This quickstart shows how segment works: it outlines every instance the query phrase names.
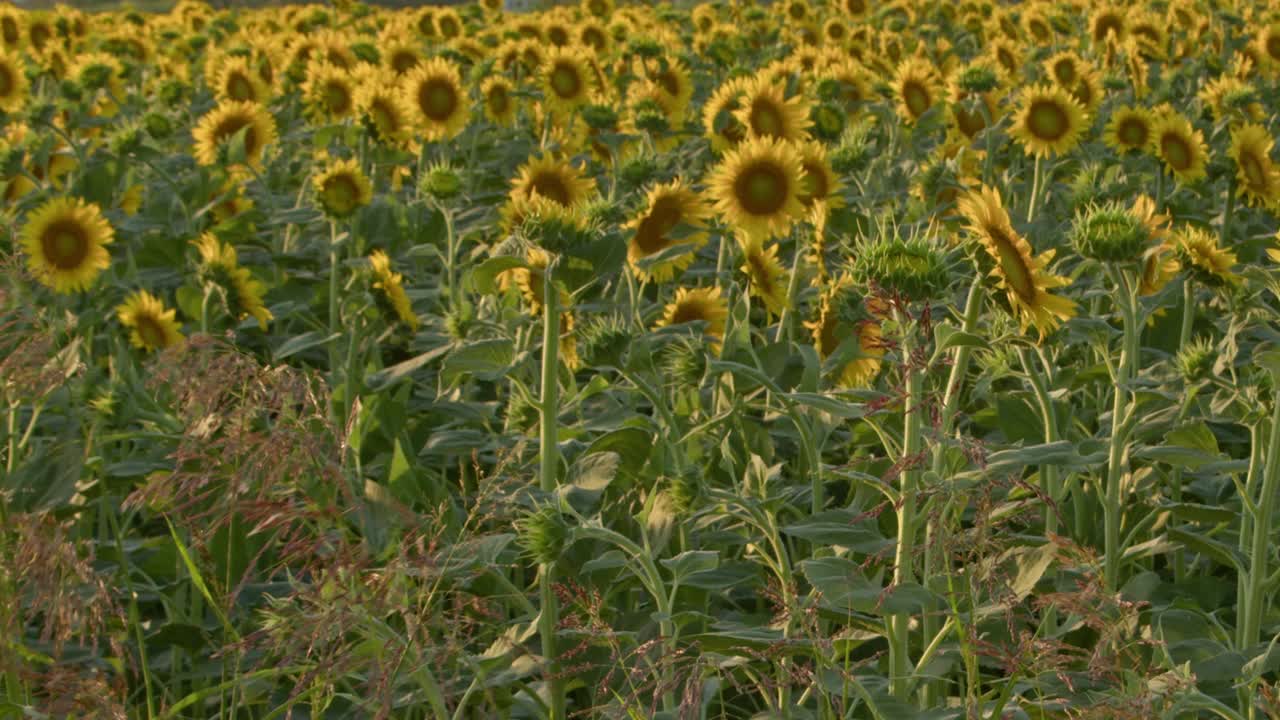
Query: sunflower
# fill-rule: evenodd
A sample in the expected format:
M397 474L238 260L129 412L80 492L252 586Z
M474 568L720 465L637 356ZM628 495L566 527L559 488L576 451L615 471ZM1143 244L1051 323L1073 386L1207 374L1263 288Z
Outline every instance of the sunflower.
M1237 262L1237 257L1232 251L1219 247L1216 235L1204 229L1193 227L1187 227L1177 233L1174 242L1174 248L1183 268L1198 280L1211 287L1219 287L1236 284L1239 279L1232 269Z
M1103 140L1110 147L1120 153L1145 150L1149 148L1153 127L1153 117L1150 111L1145 108L1134 106L1122 106L1112 112L1103 134Z
M873 383L880 370L885 352L880 322L872 318L851 322L841 317L840 305L852 290L852 280L846 275L834 281L822 295L819 301L817 317L803 324L811 331L815 351L824 359L836 351L846 338L855 338L857 357L844 365L839 371L836 381L838 386L846 388L868 387Z
M403 286L403 279L402 274L391 271L390 258L381 250L376 250L368 257L373 275L373 287L380 291L398 319L408 325L410 329L416 331L420 324L419 318L413 311L409 300Z
M1272 23L1265 26L1256 36L1256 52L1273 64L1280 64L1280 23Z
M1085 112L1077 101L1060 88L1047 85L1031 86L1023 92L1020 107L1014 119L1010 134L1021 142L1028 154L1043 156L1068 153L1079 142L1085 128Z
M727 153L722 161L712 172L708 180L716 211L724 221L752 239L761 239L787 233L794 220L802 214L804 206L800 198L805 189L802 166L798 155L791 144L771 138L757 138L745 142Z
M209 166L217 164L220 150L242 131L244 160L256 168L260 168L264 148L276 141L277 133L275 121L262 105L246 102L224 102L202 117L192 132L195 141L193 154L199 164Z
M683 120L693 95L694 87L688 68L678 61L663 58L660 62L651 63L643 72L648 84L652 86L653 90L650 95L662 108L664 112L675 124Z
M595 190L595 182L584 176L580 168L548 156L531 159L521 166L517 175L512 181L510 197L513 202L535 195L539 195L564 207L574 207L584 202Z
M1033 257L1031 246L1013 228L998 191L984 185L980 190L969 192L958 201L958 210L968 222L967 228L995 264L989 275L998 280L997 287L1005 290L1010 305L1024 332L1033 324L1042 337L1056 328L1060 322L1075 316L1075 303L1069 299L1054 295L1049 290L1071 284L1069 279L1053 274L1046 269L1055 255L1055 250L1047 250L1038 257Z
M1261 104L1256 101L1257 93L1253 85L1232 75L1222 75L1205 83L1198 95L1202 102L1209 107L1216 122L1231 121L1261 121L1266 116Z
M16 113L21 111L25 105L29 94L29 85L24 65L20 57L15 53L7 51L0 51L0 110L10 113Z
M1129 212L1141 225L1146 233L1148 248L1144 254L1142 272L1139 285L1139 293L1144 296L1154 294L1163 288L1182 268L1174 254L1174 247L1171 241L1169 227L1170 217L1157 213L1155 203L1149 196L1140 195L1135 201Z
M266 330L269 321L273 319L273 315L263 304L264 285L253 277L247 268L239 266L237 252L233 246L220 240L211 233L204 233L199 239L192 241L200 257L199 270L208 280L224 290L229 313L240 321L248 316L256 319L261 330Z
M807 130L811 123L809 104L800 96L785 97L783 88L761 79L751 83L747 88L733 117L745 128L748 137L769 137L790 141L806 140Z
M366 127L375 138L385 143L407 148L412 142L412 129L411 110L404 104L402 95L394 85L374 82L360 86L355 95L355 105L357 113L364 121Z
M751 296L761 299L768 313L776 316L781 314L788 304L786 272L778 259L779 246L775 243L766 248L759 242L749 240L743 243L744 264L739 268L748 277Z
M706 234L702 226L710 212L697 193L679 178L669 183L655 186L648 194L646 208L625 225L635 231L628 245L628 262L633 272L642 279L660 282L669 280L693 261L695 252L706 242ZM640 264L642 260L661 252L665 259L644 269ZM689 232L672 234L680 226L691 228ZM682 251L672 250L681 246Z
M86 290L103 270L109 266L110 258L105 246L114 240L114 232L97 205L77 198L62 197L49 200L29 215L21 233L23 247L28 256L28 264L32 273L38 280L58 293L67 293Z
M121 324L130 330L130 343L136 347L148 351L162 349L181 343L183 339L180 329L180 324L175 320L175 309L165 309L163 301L144 290L139 290L129 295L124 302L116 308L116 314Z
M327 62L314 62L308 67L307 79L302 88L307 111L313 118L337 121L349 116L354 112L355 104L354 98L355 90L354 83L349 71Z
M389 41L382 50L381 59L385 67L392 71L397 76L402 76L411 72L425 61L425 57L418 43L406 37L401 37Z
M260 76L250 65L248 59L241 57L230 57L221 62L212 81L212 87L215 97L220 101L228 101L264 103L270 101L270 89Z
M821 204L822 213L843 206L843 199L839 193L841 189L841 183L832 168L828 159L826 146L816 141L810 141L795 146L800 158L802 173L802 188L799 194L800 201L812 215Z
M898 101L898 112L905 122L912 123L925 114L936 102L940 93L937 86L936 76L932 65L925 59L918 57L911 57L900 64L895 72L892 84L894 94Z
M586 103L595 89L595 79L586 62L585 53L579 48L565 46L553 48L545 55L540 73L543 95L549 104L556 110L568 112Z
M703 106L703 120L705 135L710 142L713 151L721 153L737 145L746 137L747 129L737 118L737 112L743 107L742 102L753 82L749 77L737 77L724 82L711 96Z
M1077 85L1085 71L1086 65L1083 59L1076 53L1072 51L1062 51L1051 56L1044 62L1044 67L1057 85L1067 88Z
M1237 182L1241 191L1253 206L1274 207L1280 204L1280 170L1275 167L1270 155L1274 140L1268 131L1261 125L1250 123L1233 130L1229 154L1237 165Z
M319 203L325 214L335 219L344 219L349 217L359 209L369 204L372 199L372 184L355 159L349 158L328 163L324 170L313 177L313 187Z
M496 125L507 127L514 125L517 107L514 95L514 87L508 78L498 75L494 75L484 80L480 87L485 117Z
M1105 44L1109 37L1113 36L1115 41L1121 41L1125 38L1127 29L1125 11L1118 7L1107 4L1097 6L1089 18L1089 31L1094 44L1100 46Z
M1152 130L1151 147L1152 153L1161 159L1178 180L1185 183L1192 182L1206 175L1207 149L1201 131L1193 129L1189 120L1176 112L1170 111L1157 118Z
M461 133L470 119L470 102L463 85L458 67L450 61L437 57L424 62L404 77L402 87L406 103L414 110L420 128L428 141L449 140Z
M654 325L654 329L701 321L705 323L704 333L714 338L713 349L719 353L719 341L723 338L728 312L728 306L719 287L708 288L678 288L673 301L665 306L662 318Z

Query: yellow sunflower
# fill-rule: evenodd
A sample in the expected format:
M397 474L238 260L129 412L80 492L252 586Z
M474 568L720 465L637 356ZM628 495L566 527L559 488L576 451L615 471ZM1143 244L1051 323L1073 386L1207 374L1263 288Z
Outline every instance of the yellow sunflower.
M0 110L10 113L20 112L26 104L29 93L29 85L24 64L18 54L10 51L0 51Z
M1152 130L1151 147L1152 153L1161 159L1178 180L1185 183L1192 182L1206 175L1206 168L1208 153L1202 133L1194 129L1187 118L1176 112L1170 111L1157 118Z
M247 268L239 266L237 252L233 246L220 240L211 233L204 233L199 239L192 241L200 257L199 265L200 273L225 290L229 313L238 320L251 316L258 322L260 329L265 330L273 315L263 304L264 285L253 277Z
M703 120L705 135L708 139L714 152L721 153L737 145L746 137L747 129L737 118L738 111L743 108L743 99L754 82L749 77L737 77L727 81L718 88L703 106Z
M762 243L749 240L743 244L744 263L740 269L748 278L751 295L761 300L768 313L775 316L780 315L788 305L787 288L788 284L786 272L778 258L779 245L773 244L766 248Z
M1010 134L1021 143L1028 154L1043 156L1067 153L1079 143L1085 129L1085 113L1079 103L1059 87L1041 85L1028 88L1023 92L1019 109L1014 119Z
M227 101L265 103L270 100L270 90L259 74L251 67L247 58L241 57L229 57L221 62L211 82L215 97L220 101Z
M748 137L769 137L790 141L799 141L807 138L807 129L811 125L809 104L800 96L785 97L783 88L761 79L751 83L747 88L733 117L746 129Z
M592 195L596 188L594 181L584 176L581 169L568 163L548 156L531 159L521 166L517 175L512 181L510 197L513 202L535 195L539 195L564 207L575 207L582 203Z
M655 100L674 124L682 120L687 112L694 90L689 69L679 62L665 58L662 62L652 63L643 71L647 82L654 90L647 94Z
M97 205L77 198L63 197L49 200L29 215L21 233L21 238L31 272L38 280L58 293L68 293L86 290L103 270L109 266L110 258L105 246L114 240L114 232Z
M148 351L162 349L181 343L183 339L180 329L180 324L176 321L174 309L166 309L162 301L145 290L139 290L129 295L124 302L116 308L116 314L121 324L130 330L130 343L136 347Z
M543 95L549 105L556 110L567 112L587 103L595 89L595 79L586 61L585 53L579 48L564 46L553 48L546 53L540 73Z
M662 317L654 324L654 329L699 321L705 323L704 333L714 338L712 346L715 351L719 352L719 341L723 338L728 312L727 302L718 286L708 288L677 288L674 300L665 306Z
M1050 56L1044 63L1045 68L1052 78L1054 83L1065 88L1073 87L1078 84L1085 71L1086 63L1078 54L1072 51L1063 51Z
M1275 167L1270 155L1274 140L1264 126L1252 123L1236 128L1232 133L1229 155L1236 162L1238 187L1251 205L1263 207L1274 207L1280 204L1280 170Z
M849 291L852 283L846 275L833 282L820 298L817 316L813 321L805 321L804 326L811 331L814 348L823 359L829 356L849 337L856 338L858 356L844 365L837 375L836 382L838 386L846 388L868 387L873 383L880 370L885 352L880 322L873 319L850 322L841 318L837 304L841 295Z
M895 73L892 83L894 94L898 102L898 112L905 122L913 123L926 113L938 100L940 93L933 66L925 59L914 56L900 63Z
M798 197L811 216L820 207L823 213L843 206L843 199L839 192L843 186L832 168L828 159L826 146L816 141L809 141L796 146L796 150L800 157L802 172L802 188Z
M791 144L771 138L757 138L745 142L727 153L708 178L708 183L716 211L724 221L752 240L760 240L787 233L796 219L802 215L804 206L800 198L805 189L801 159Z
M275 120L262 105L246 102L226 102L219 105L202 117L192 132L195 141L193 154L199 164L209 166L217 164L219 151L243 130L244 160L253 167L260 168L265 147L275 142L277 135Z
M424 62L403 78L402 85L405 101L414 111L420 129L428 141L450 140L461 133L470 120L470 100L462 83L459 69L450 61L437 57Z
M398 319L408 325L410 329L416 331L420 324L419 318L413 311L409 300L403 286L403 275L391 270L390 259L383 250L375 250L368 256L373 275L373 287L380 291Z
M1105 44L1110 36L1118 42L1125 38L1127 30L1125 12L1120 7L1107 4L1103 4L1096 7L1089 18L1089 31L1094 44L1100 46Z
M646 208L625 225L635 232L628 245L628 262L633 272L640 278L660 282L669 280L693 261L696 251L705 244L707 237L702 224L711 213L698 194L678 178L672 182L655 186L648 194ZM666 258L644 269L641 265L641 260L660 253ZM683 233L672 233L682 227L689 229ZM672 250L679 245L684 251Z
M410 109L404 104L402 94L393 86L375 82L363 85L356 90L355 105L358 114L364 121L366 127L377 140L388 144L407 148L411 144L413 128Z
M1146 232L1148 249L1144 252L1142 273L1138 292L1142 295L1150 295L1159 291L1182 269L1174 253L1169 226L1170 218L1156 211L1155 202L1149 196L1140 195L1128 212L1139 221Z
M372 184L355 159L350 158L330 162L324 170L313 177L313 188L319 204L326 214L332 218L339 219L347 218L372 201Z
M420 45L409 37L400 37L387 43L386 47L382 49L381 59L385 67L392 71L397 76L402 76L411 72L424 62L425 57Z
M308 68L307 79L303 86L303 97L309 115L314 118L330 121L338 121L351 115L355 108L355 84L348 70L326 62L312 62Z
M1143 107L1131 106L1125 106L1114 109L1109 119L1103 134L1103 141L1119 153L1148 150L1150 146L1154 120L1150 111Z
M1047 269L1055 254L1055 250L1048 250L1034 258L1030 244L1015 231L997 190L984 186L979 190L968 193L959 200L958 209L967 221L967 228L995 264L989 276L998 279L997 287L1005 289L1009 304L1024 331L1033 324L1042 337L1057 328L1060 322L1075 316L1075 303L1069 299L1051 294L1050 289L1070 285L1070 279L1050 273Z
M1174 242L1175 249L1183 268L1189 272L1198 280L1211 287L1219 287L1236 284L1240 279L1233 271L1238 259L1232 251L1219 247L1217 236L1209 231L1195 227L1187 227L1177 233Z
M485 117L496 125L510 127L515 124L517 106L514 94L514 87L508 79L499 75L495 75L488 78L480 85L480 92L482 97Z

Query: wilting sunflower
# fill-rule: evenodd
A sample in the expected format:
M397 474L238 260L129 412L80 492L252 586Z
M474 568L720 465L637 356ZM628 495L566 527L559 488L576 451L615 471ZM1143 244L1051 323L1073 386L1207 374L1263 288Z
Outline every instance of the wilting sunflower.
M749 84L734 114L735 119L746 129L748 137L769 137L791 141L799 141L806 138L808 128L811 124L809 104L800 96L785 97L784 88L762 79Z
M97 205L73 197L63 197L49 200L29 215L21 233L23 247L28 256L28 265L32 273L38 280L58 293L67 293L86 290L103 270L109 266L110 256L105 246L114 240L114 232Z
M787 289L788 283L786 273L778 258L778 244L773 244L766 248L761 242L747 240L743 245L744 264L739 268L748 278L751 295L761 300L768 313L776 316L781 314L788 304Z
M1240 279L1232 270L1238 260L1234 252L1220 247L1216 234L1197 227L1187 227L1177 232L1174 241L1175 251L1184 269L1199 281L1211 287L1219 287L1236 284Z
M836 279L823 294L819 302L817 317L811 321L805 321L804 326L811 331L815 351L824 359L832 354L848 338L855 338L858 357L845 364L838 373L836 380L838 386L846 388L868 387L873 383L880 370L885 352L880 322L874 319L867 319L852 321L843 318L840 305L849 300L853 283L846 275Z
M904 121L910 123L917 120L933 107L939 98L940 92L933 66L925 59L913 56L900 64L895 72L892 84L894 95L898 102L897 110Z
M124 302L116 308L116 314L121 324L130 330L130 343L136 347L148 351L163 349L180 343L183 339L180 329L180 324L175 320L175 309L166 309L162 301L145 290L139 290L129 295Z
M29 85L23 62L16 53L7 51L0 51L0 110L11 113L20 112L26 103L29 93Z
M344 219L349 217L359 209L369 204L372 199L372 184L355 159L350 158L330 162L324 170L313 177L313 187L318 201L325 214L335 219Z
M449 140L461 133L470 119L470 101L461 80L460 72L455 64L442 58L436 57L424 62L403 78L402 85L405 101L414 111L419 126L428 141Z
M262 155L265 147L275 142L277 135L275 120L262 105L246 102L227 102L219 105L202 117L192 132L195 141L193 154L199 164L209 166L217 164L219 151L243 130L244 161L256 168L261 168Z
M762 239L787 233L795 219L802 215L804 207L800 197L805 188L799 155L791 144L771 138L757 138L745 142L727 153L708 178L709 191L714 199L714 207L721 218L750 239Z
M634 233L628 245L628 262L633 272L640 278L660 282L667 281L691 263L698 248L706 243L706 234L702 225L710 213L698 194L679 178L671 182L655 186L648 194L646 208L627 223L626 227L633 229ZM662 252L667 258L644 269L641 260ZM673 232L682 227L689 229L679 234ZM679 245L684 251L672 250Z
M416 331L420 324L419 318L413 311L409 300L403 286L403 275L392 271L389 256L381 250L375 250L368 256L373 276L373 288L381 292L383 297L399 320L409 326L410 329Z
M261 329L265 330L273 315L263 304L264 285L253 277L247 268L239 266L237 252L233 246L220 240L211 233L204 233L199 239L192 241L200 256L199 269L201 275L224 291L229 313L238 320L251 316L257 321Z
M364 121L366 127L377 140L392 145L408 147L412 140L412 129L411 110L403 103L403 97L394 86L375 82L364 85L357 89L355 100L357 113Z
M1151 146L1153 154L1160 158L1178 180L1185 183L1194 181L1205 176L1208 152L1201 132L1194 129L1187 118L1171 110L1157 119L1152 130Z
M1236 164L1238 186L1251 205L1262 207L1274 207L1280 203L1280 170L1275 167L1270 155L1274 140L1268 131L1261 125L1250 123L1233 130L1229 154Z
M517 107L512 83L506 77L495 75L488 78L481 84L480 91L483 103L485 117L496 125L507 127L514 125Z
M581 169L566 162L547 156L538 158L531 159L521 166L517 175L512 181L510 197L513 202L535 195L539 195L564 207L574 207L585 201L595 190L594 180L584 176Z
M220 101L228 101L264 103L270 101L270 89L257 72L251 67L248 59L243 57L228 57L221 62L211 84L216 98Z
M1030 87L1023 92L1019 109L1014 118L1010 134L1021 142L1028 154L1043 156L1068 153L1079 142L1085 128L1085 113L1079 103L1061 88L1045 85Z
M1033 324L1042 336L1056 329L1060 322L1075 316L1075 303L1069 299L1051 294L1050 289L1070 285L1070 279L1053 274L1046 269L1055 255L1055 250L1048 250L1034 258L1030 244L1015 231L997 190L984 186L979 190L968 193L959 200L958 209L968 222L967 228L995 264L989 275L998 280L997 287L1005 290L1009 303L1024 332Z
M566 46L552 48L544 58L542 67L539 73L544 96L548 104L556 110L567 112L587 103L595 89L595 79L586 61L586 54L579 48Z
M1133 106L1125 106L1114 109L1103 133L1103 140L1110 147L1121 153L1147 150L1150 146L1153 127L1153 118L1151 112L1145 108Z
M743 99L754 81L747 77L737 77L724 82L712 95L703 107L703 119L705 135L710 142L713 151L721 153L737 145L746 137L747 129L737 118L737 113L742 107Z
M714 338L713 349L719 352L719 342L723 337L728 311L727 302L718 286L708 288L677 288L674 300L665 306L662 318L654 325L654 329L687 323L700 321L705 323L704 333Z

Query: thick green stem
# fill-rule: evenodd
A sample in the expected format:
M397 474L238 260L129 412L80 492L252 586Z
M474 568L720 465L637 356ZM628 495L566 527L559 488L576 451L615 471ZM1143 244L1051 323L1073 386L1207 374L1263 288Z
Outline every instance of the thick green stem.
M1229 175L1228 185L1222 224L1220 231L1220 240L1219 245L1222 247L1230 247L1230 232L1235 205L1236 185L1235 174Z
M548 493L554 492L558 484L557 477L559 461L558 444L558 350L560 330L559 325L558 293L553 280L554 260L546 267L543 283L543 340L541 373L540 464L539 480L541 491ZM564 720L566 714L563 680L560 676L560 664L557 657L556 636L558 625L558 606L554 591L554 563L547 563L540 566L540 608L539 629L542 653L550 676L550 688L551 720Z
M330 222L331 234L329 252L329 288L328 307L329 335L331 339L328 343L329 355L330 385L336 387L336 375L339 351L332 338L339 330L339 268L338 245L338 230L336 222Z
M1179 353L1189 344L1194 318L1194 287L1191 279L1188 275L1183 284L1183 306L1178 347ZM1173 561L1175 582L1180 582L1184 580L1186 571L1185 552L1181 547L1174 551ZM1172 501L1181 503L1182 493L1182 482L1183 472L1181 467L1173 470L1170 480ZM1183 414L1188 406L1184 405Z
M922 444L922 396L923 378L922 369L915 366L912 333L916 330L904 312L898 316L904 336L901 345L903 369L906 381L907 394L904 406L904 434L900 476L901 480L899 506L897 512L898 530L893 585L897 586L914 581L913 562L918 471L913 468ZM910 693L909 627L910 614L899 613L890 617L890 683L893 696L901 701L907 701Z
M1034 162L1033 177L1033 182L1031 191L1028 202L1028 209L1026 222L1030 224L1033 220L1037 204L1038 196L1040 192L1042 157L1037 155Z
M1112 422L1104 505L1104 582L1108 591L1117 590L1122 549L1120 545L1121 489L1127 452L1127 431L1131 405L1131 380L1137 361L1139 328L1136 307L1136 284L1122 271L1112 275L1120 292L1119 300L1123 326L1123 345L1120 363L1116 372L1112 414Z
M1245 652L1260 642L1261 621L1265 614L1266 599L1264 592L1268 570L1269 540L1277 490L1280 490L1280 397L1276 397L1264 462L1263 480L1260 495L1254 500L1257 510L1252 526L1251 551L1249 555L1250 566L1243 612L1244 619L1239 650Z
M1018 351L1021 362L1031 384L1040 409L1045 428L1044 441L1049 444L1060 439L1056 419L1056 415L1046 379L1031 356L1031 350L1020 347ZM1058 530L1058 515L1055 503L1058 498L1057 475L1057 466L1047 464L1040 467L1041 492L1051 501L1046 503L1044 515L1045 530L1047 534L1056 534Z
M775 338L775 342L789 341L792 337L791 326L791 309L795 304L798 291L803 259L803 247L797 238L795 245L794 255L784 305L779 317L778 329Z

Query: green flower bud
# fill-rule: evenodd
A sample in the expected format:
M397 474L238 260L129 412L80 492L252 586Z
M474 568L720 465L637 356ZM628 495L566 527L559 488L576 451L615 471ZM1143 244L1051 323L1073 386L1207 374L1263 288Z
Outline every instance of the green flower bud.
M681 338L667 346L662 353L661 363L668 385L686 388L700 387L707 371L707 358L705 348L699 339L686 337Z
M1141 220L1118 205L1110 204L1091 208L1082 214L1078 214L1068 236L1082 256L1104 262L1128 262L1140 260L1148 244L1149 234Z
M1190 342L1177 352L1174 362L1187 384L1192 384L1208 377L1212 371L1218 354L1212 343L1206 337Z
M623 359L630 345L631 333L626 323L620 317L608 316L601 318L594 318L583 327L580 342L580 353L586 365L597 367L606 366L619 367L623 365Z
M994 70L984 64L972 64L963 70L958 80L958 85L964 92L974 94L982 94L992 90L998 85L998 78Z
M854 277L866 285L873 285L913 301L928 301L938 297L946 290L949 280L944 254L935 243L921 238L905 240L898 238L883 238L878 240L864 243L856 253L852 269Z
M847 116L837 103L828 101L816 105L811 114L814 135L825 141L832 141L840 137L846 126Z
M423 176L421 188L424 192L440 200L446 200L452 198L458 194L461 188L461 179L457 172L448 164L432 165Z
M581 109L582 116L587 125L593 129L599 131L616 129L618 118L617 112L611 107L606 105L588 104Z
M539 564L550 564L559 558L567 542L569 530L560 511L553 507L545 506L516 521L517 540L521 547Z

